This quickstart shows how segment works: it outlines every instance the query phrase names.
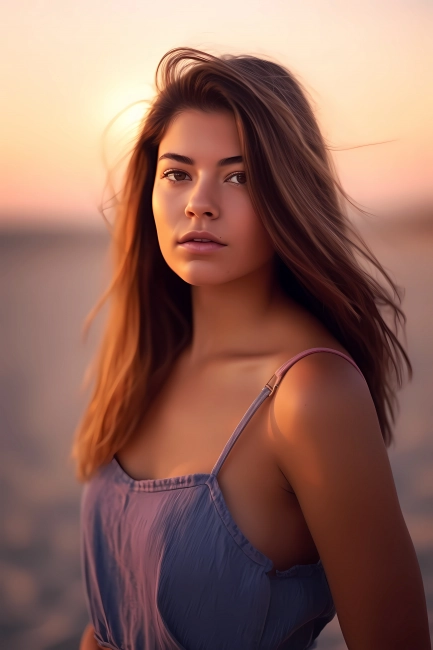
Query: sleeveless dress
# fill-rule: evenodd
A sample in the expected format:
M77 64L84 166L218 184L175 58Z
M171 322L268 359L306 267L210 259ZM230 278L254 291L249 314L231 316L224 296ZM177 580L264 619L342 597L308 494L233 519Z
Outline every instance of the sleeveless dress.
M336 613L322 563L296 565L272 575L273 561L253 546L236 525L228 509L218 483L218 472L243 429L266 398L274 392L287 370L300 359L315 352L329 352L345 358L361 372L347 355L329 348L311 348L295 356L279 368L248 409L225 446L211 473L199 473L169 478L134 480L121 467L116 458L101 468L83 489L81 508L81 557L87 605L98 645L116 650L305 650L316 647L314 640Z

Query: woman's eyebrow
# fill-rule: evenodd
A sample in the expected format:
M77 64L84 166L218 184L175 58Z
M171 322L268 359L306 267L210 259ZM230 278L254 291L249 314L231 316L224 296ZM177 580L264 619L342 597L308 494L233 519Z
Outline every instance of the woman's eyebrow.
M183 164L191 165L195 164L193 160L189 157L174 153L165 153L159 157L158 162L164 159L171 159ZM239 155L221 159L217 164L218 167L220 167L232 164L243 163L243 157Z

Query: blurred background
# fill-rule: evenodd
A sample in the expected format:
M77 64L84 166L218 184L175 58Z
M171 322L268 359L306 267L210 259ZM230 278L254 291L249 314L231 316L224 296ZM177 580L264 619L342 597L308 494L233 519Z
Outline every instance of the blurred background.
M133 0L18 0L3 6L0 24L0 84L2 96L0 107L0 435L1 439L0 472L2 511L0 542L0 646L9 650L76 650L87 619L80 569L78 521L81 486L75 481L73 464L68 459L73 434L88 397L79 387L99 340L105 309L96 318L84 345L81 336L84 320L111 277L107 251L110 237L98 210L105 180L104 157L111 167L132 140L145 105L138 103L123 114L103 140L103 131L111 119L126 106L153 97L155 68L163 53L176 46L190 46L216 53L246 53L273 58L293 71L307 90L345 189L371 216L350 215L366 240L397 284L405 289L403 307L407 315L407 346L414 369L414 380L400 392L400 410L395 431L396 443L389 452L402 509L419 558L433 630L433 345L432 281L433 277L432 42L433 4L424 0L303 0L242 0L209 4L194 0L183 2L146 3ZM321 635L318 650L346 650L336 618Z

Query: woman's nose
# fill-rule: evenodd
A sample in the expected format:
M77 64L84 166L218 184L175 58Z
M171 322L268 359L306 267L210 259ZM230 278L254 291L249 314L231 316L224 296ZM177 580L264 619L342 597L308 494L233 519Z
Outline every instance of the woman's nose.
M185 208L185 215L190 218L195 217L199 218L203 216L210 218L215 218L219 216L219 208L217 202L209 193L202 189L203 190L194 191L190 196L187 204Z

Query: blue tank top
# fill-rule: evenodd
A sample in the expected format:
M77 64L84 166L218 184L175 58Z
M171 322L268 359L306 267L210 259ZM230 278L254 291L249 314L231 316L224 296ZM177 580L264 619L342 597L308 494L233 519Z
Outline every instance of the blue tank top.
M273 393L287 370L300 359L315 352L330 352L345 358L361 372L349 357L333 349L311 348L290 359L278 369L248 409L228 441L210 474L200 473L161 479L133 480L121 467L116 458L99 470L83 489L81 513L81 557L88 609L98 645L116 650L305 650L315 647L314 640L336 613L321 560L314 564L296 565L270 576L274 562L252 545L232 519L219 486L217 475L228 454L248 422L265 399Z

